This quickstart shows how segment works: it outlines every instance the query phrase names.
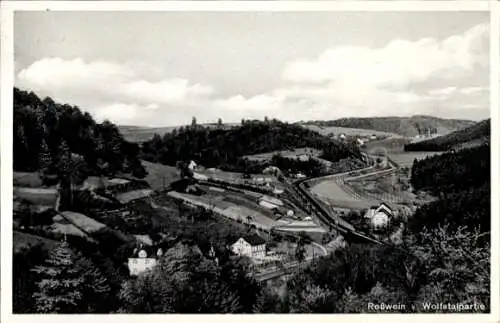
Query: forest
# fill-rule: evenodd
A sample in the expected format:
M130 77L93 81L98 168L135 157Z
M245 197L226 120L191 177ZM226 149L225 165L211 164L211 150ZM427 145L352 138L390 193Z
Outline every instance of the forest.
M479 227L481 232L488 232L490 228L490 200L491 196L490 187L490 147L487 143L481 146L442 154L414 162L412 169L411 184L415 189L426 190L439 197L439 199L418 209L408 226L416 233L424 227L435 228L446 223L453 228L464 226L470 228Z
M142 143L142 158L148 161L174 166L179 161L193 160L206 167L216 167L235 170L235 165L247 166L242 160L243 156L282 150L308 147L322 150L322 158L333 162L353 156L361 156L356 144L346 144L334 141L315 132L297 125L285 123L277 120L267 120L263 121L251 120L243 120L240 126L229 129L204 127L196 123L196 119L194 117L191 126L183 126L163 136L156 135L149 141Z
M491 120L487 119L477 123L467 128L458 130L443 136L405 145L405 151L445 151L457 148L462 144L466 144L472 141L477 140L484 142L488 142L491 132Z
M88 112L82 112L78 107L56 103L50 98L41 99L34 93L14 88L14 126L13 143L14 149L13 156L14 170L26 172L40 171L48 177L58 172L64 159L70 159L85 170L86 175L113 175L119 173L127 173L137 177L144 177L146 172L139 159L140 147L136 144L125 141L114 124L108 121L97 123Z

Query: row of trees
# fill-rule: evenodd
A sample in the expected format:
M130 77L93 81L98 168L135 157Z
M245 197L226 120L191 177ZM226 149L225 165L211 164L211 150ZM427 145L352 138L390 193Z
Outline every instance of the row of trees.
M116 126L108 121L98 124L88 112L84 113L77 107L57 103L48 97L42 100L35 94L14 88L14 171L40 171L44 174L55 174L63 167L70 168L67 161L80 155L79 163L84 165L89 174L102 175L111 175L119 172L130 173L139 178L147 175L138 158L139 146L124 140Z
M325 159L336 161L348 157L360 155L358 148L354 144L348 145L334 141L315 132L296 125L284 123L277 120L269 120L265 121L243 121L241 125L230 129L203 127L194 122L191 126L181 127L163 136L156 135L149 141L143 143L142 148L143 158L149 161L156 162L174 166L179 160L188 160L193 159L207 167L222 167L235 164L245 155L249 155L296 148L309 147L322 150Z

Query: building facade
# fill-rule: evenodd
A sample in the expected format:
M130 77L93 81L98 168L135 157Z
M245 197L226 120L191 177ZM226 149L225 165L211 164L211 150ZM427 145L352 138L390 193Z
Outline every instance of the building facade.
M241 237L231 246L231 250L236 254L242 256L246 256L252 258L261 258L265 257L266 253L266 244L264 239L257 235L254 235L246 237Z

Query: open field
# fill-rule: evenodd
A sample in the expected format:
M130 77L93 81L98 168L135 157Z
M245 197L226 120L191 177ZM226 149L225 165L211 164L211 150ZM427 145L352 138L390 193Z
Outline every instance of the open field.
M251 174L249 179L243 179L243 173L235 172L224 171L219 169L214 168L210 168L202 170L196 170L195 172L206 176L213 179L220 180L230 183L238 183L242 184L246 181L250 181L258 179L262 179L266 182L273 183L279 183L275 176L263 174L255 175Z
M372 154L376 150L380 148L384 148L389 153L404 153L404 145L411 143L411 138L406 138L400 137L402 138L389 138L382 140L371 141L367 142L362 150L368 154Z
M251 155L247 155L243 157L253 161L263 161L270 160L274 155L279 154L283 157L288 158L294 159L301 155L310 153L316 157L321 155L321 151L317 149L311 148L295 148L297 149L290 150L274 151L266 153Z
M322 182L321 182L311 188L311 191L316 195L323 201L329 205L333 207L337 207L353 209L361 209L368 208L372 206L374 202L372 201L361 199L356 198L346 191L334 180L327 180Z
M177 168L172 166L162 165L164 164L153 163L145 161L141 161L146 170L148 174L144 179L150 185L152 189L161 189L164 185L167 186L172 182L180 179Z
M158 134L162 136L173 131L175 129L180 127L181 125L177 126L153 127L131 126L118 126L120 132L126 140L133 142L140 142L147 141L153 138L154 134ZM238 124L232 123L224 124L222 126L223 129L228 129ZM220 127L216 124L212 123L210 124L201 124L202 126L207 127L213 128ZM185 127L186 125L182 126Z
M58 193L56 189L50 188L38 188L18 187L14 187L13 191L13 195L18 198L29 201L33 204L38 205L43 205L54 206L56 202Z
M404 167L410 166L411 167L415 159L419 160L431 156L438 154L441 154L441 152L404 152L400 153L394 153L389 155L389 157L401 166Z
M317 132L325 136L330 135L337 135L344 134L348 136L369 136L374 135L378 137L384 137L399 138L403 136L394 133L364 129L355 128L337 127L323 127L315 125L304 125L304 127Z
M130 191L123 193L121 193L116 195L116 199L122 203L122 204L126 204L134 200L144 198L150 196L153 192L153 190L149 189L139 189L137 190Z
M251 224L267 230L274 226L277 222L257 211L246 207L230 204L223 203L222 205L217 201L198 196L196 196L175 192L170 192L167 194L175 198L183 200L189 203L209 209L211 209L215 212L221 215L236 221L247 222L249 216L252 219Z
M37 172L13 172L13 185L16 186L21 187L38 188L42 187L42 181Z
M60 222L58 221L50 226L50 230L52 233L56 233L64 235L68 235L77 236L84 238L88 238L88 235L71 223L67 222Z
M13 231L13 245L14 253L20 252L24 248L30 248L37 245L43 245L47 250L58 244L60 242L53 240L49 239L38 236L17 231Z
M312 192L319 196L323 196L332 200L353 200L358 201L352 195L347 192L334 180L328 180L321 182L311 188Z
M107 226L99 222L80 213L70 212L71 211L66 211L61 213L64 218L76 226L86 232L91 233L95 232Z

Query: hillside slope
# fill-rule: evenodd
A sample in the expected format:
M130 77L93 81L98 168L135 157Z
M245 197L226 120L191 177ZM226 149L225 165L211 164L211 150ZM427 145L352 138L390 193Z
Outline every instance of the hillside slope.
M327 127L340 127L365 129L393 133L408 137L413 137L419 134L423 134L428 132L432 133L445 134L461 129L465 128L474 124L474 122L469 120L447 119L439 118L430 116L417 115L410 117L378 117L356 118L344 118L335 120L323 121L309 121L305 123Z
M458 149L477 146L489 141L489 139L491 132L491 125L490 118L477 123L469 127L455 131L444 136L405 145L405 151L445 151L451 149Z
M42 171L47 174L55 174L60 171L62 165L68 166L71 161L77 163L90 174L107 175L119 172L130 173L140 177L145 175L145 171L138 158L139 148L137 144L130 143L123 138L115 124L108 121L97 123L89 113L81 111L78 107L54 102L51 98L40 99L35 93L24 91L14 88L14 117L13 152L14 170L25 172ZM72 172L76 168L71 164Z

